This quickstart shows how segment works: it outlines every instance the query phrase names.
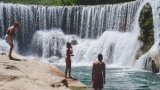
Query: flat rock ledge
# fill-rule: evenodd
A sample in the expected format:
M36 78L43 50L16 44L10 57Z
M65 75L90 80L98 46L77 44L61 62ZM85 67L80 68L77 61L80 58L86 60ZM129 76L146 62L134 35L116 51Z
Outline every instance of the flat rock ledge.
M88 90L89 88L85 85L81 83L81 82L77 80L67 79L64 78L64 73L55 66L51 64L42 62L38 59L34 59L36 60L26 57L25 57L13 52L13 56L14 58L15 59L11 60L7 57L8 53L4 51L0 51L0 90Z

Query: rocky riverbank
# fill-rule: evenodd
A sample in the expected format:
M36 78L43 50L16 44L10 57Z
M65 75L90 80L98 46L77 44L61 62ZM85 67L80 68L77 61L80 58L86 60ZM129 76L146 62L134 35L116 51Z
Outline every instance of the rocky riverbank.
M11 60L7 57L8 53L6 52L0 51L0 90L71 90L69 89L76 90L82 90L87 89L87 86L83 84L79 81L78 80L66 79L64 77L64 73L61 71L55 66L54 65L42 62L38 59L31 59L27 57L22 56L18 54L14 53L13 54L14 59L12 60Z

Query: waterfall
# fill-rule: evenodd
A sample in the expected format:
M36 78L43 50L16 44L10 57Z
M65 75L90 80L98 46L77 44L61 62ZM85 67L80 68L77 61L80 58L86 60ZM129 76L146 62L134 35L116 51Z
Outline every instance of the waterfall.
M151 65L152 67L152 63L150 62L152 62L150 54L154 53L153 54L157 51L158 51L159 41L157 41L147 53L143 55L135 62L134 69L139 70L147 70L151 71L152 69Z
M150 57L150 53L154 53L154 52L158 51L160 40L159 42L160 36L160 1L158 0L153 0L155 1L149 0L145 0L141 5L140 7L142 7L147 3L149 3L151 5L152 9L153 18L154 32L154 42L155 42L154 44L148 52L140 57L136 62L134 68L140 70L144 69L147 70L151 71L152 70L151 65L152 67ZM141 11L141 8L140 9Z
M6 43L6 41L0 38L0 50L3 51L7 51L5 50L9 51L10 47L8 43ZM17 41L13 40L15 41L13 41L14 45L13 51L18 52L18 48Z
M159 39L159 34L160 34L159 30L160 24L159 15L160 9L158 8L160 4L160 0L151 1L153 0L137 0L137 1L120 4L110 5L83 6L52 6L32 5L28 5L5 3L0 3L0 25L2 26L0 30L0 38L4 39L5 33L8 27L14 23L14 21L18 21L21 25L20 29L16 30L15 34L14 39L17 40L18 50L20 53L24 53L30 51L37 56L45 58L49 58L53 56L57 56L64 60L59 62L64 62L65 52L65 44L67 41L71 41L71 38L74 34L78 43L78 44L73 46L73 52L75 56L72 59L74 63L80 62L81 63L89 63L96 59L98 54L101 53L104 55L104 61L108 64L115 64L121 66L132 66L134 62L136 53L137 52L139 43L137 39L140 31L138 20L142 8L145 3L150 3L153 9L154 30L154 34L155 42ZM57 28L60 30L54 29L52 28Z
M78 45L74 46L73 51L75 55L72 59L73 59L73 62L85 63L92 63L96 58L97 60L97 55L100 53L102 53L104 57L104 62L106 62L106 64L115 64L121 66L132 66L134 61L136 52L135 52L137 49L137 45L139 44L137 39L134 35L133 33L125 33L114 31L105 31L102 35L101 37L96 40L79 40ZM128 38L129 37L131 38Z
M35 33L31 46L33 47L31 47L34 53L34 54L38 54L35 56L42 56L43 58L47 58L51 56L60 56L61 58L62 53L61 55L62 51L61 50L62 48L65 44L65 38L63 32L58 31L54 31L51 30L47 31L38 31Z
M134 20L136 12L140 4L140 0L135 2L126 3L122 4L108 5L87 6L49 6L29 5L14 4L8 3L0 3L0 24L2 27L0 30L0 37L3 38L6 31L9 26L10 26L16 21L20 22L21 26L21 28L17 30L16 35L15 33L15 38L18 42L19 50L21 53L26 52L27 48L29 48L29 43L31 43L31 41L35 32L39 30L42 30L54 28L60 28L66 34L74 34L82 38L88 38L95 39L101 35L105 31L117 31L128 32L132 31L131 26Z

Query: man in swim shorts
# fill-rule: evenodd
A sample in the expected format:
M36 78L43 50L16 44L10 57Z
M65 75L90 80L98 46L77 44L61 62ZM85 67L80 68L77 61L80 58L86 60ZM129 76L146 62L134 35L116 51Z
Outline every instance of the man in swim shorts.
M103 88L103 84L105 84L105 64L106 63L102 62L103 56L102 54L98 54L98 61L97 59L94 63L93 61L92 72L92 76L93 88L96 90L101 90Z
M15 29L20 27L20 24L17 22L15 22L14 25L10 26L7 30L6 37L5 35L6 44L7 42L10 46L10 49L8 57L11 59L13 58L12 55L12 50L14 46L13 43L13 35L15 31Z

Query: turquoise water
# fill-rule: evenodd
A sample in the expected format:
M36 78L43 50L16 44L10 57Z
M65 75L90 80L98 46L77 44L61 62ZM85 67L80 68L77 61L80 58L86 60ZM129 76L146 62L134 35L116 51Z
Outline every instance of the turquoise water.
M130 69L114 68L106 68L106 83L103 90L160 90L160 75L154 74L150 72L134 71L128 70ZM80 66L76 67L72 67L72 77L77 78L79 80L83 83L90 87L92 87L92 83L91 78L92 70L91 66ZM63 71L65 70L65 66L61 66L57 65L57 67Z

